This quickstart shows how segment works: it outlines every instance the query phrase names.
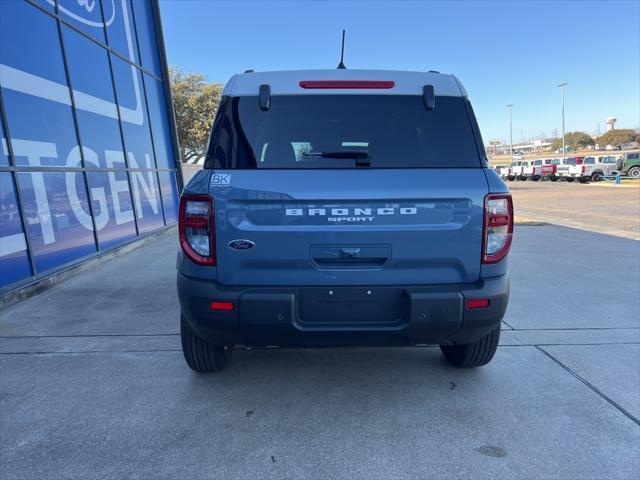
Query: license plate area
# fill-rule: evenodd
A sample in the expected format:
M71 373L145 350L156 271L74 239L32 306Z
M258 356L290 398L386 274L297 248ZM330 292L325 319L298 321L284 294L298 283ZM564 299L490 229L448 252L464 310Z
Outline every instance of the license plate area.
M304 325L319 325L338 326L374 324L391 326L402 323L406 306L407 299L402 289L386 287L311 287L298 290L298 319Z

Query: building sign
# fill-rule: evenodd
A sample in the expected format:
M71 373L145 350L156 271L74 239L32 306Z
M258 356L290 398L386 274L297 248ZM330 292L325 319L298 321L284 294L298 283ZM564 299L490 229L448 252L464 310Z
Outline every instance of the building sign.
M2 127L0 166L1 191L0 200L0 268L3 272L0 288L35 273L46 272L175 222L178 196L168 114L160 66L156 32L150 1L104 0L58 0L58 13L56 18L53 0L42 0L35 5L25 0L0 3L0 84L7 131Z

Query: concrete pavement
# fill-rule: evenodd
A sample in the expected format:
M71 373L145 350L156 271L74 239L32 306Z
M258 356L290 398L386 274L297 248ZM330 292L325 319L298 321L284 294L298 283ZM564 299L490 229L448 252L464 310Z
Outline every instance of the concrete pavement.
M518 227L511 256L512 296L498 353L490 366L470 371L449 367L435 348L235 351L232 367L219 375L201 376L188 370L180 353L174 280L175 238L170 235L3 311L0 320L0 472L1 478L120 478L124 477L329 478L503 477L512 478L636 478L640 462L640 242L554 226ZM588 255L592 251L607 251L609 255Z

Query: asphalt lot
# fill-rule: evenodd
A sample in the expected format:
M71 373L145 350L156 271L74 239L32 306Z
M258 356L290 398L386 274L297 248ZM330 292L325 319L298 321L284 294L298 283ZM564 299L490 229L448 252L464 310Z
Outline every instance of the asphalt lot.
M599 182L592 184L582 184L578 182L520 181L506 182L512 192L516 216L524 219L544 222L640 240L640 183L629 183L614 187L610 182Z
M640 458L640 241L554 226L517 227L511 256L512 296L498 353L490 366L474 370L460 370L446 365L437 348L304 350L237 350L231 368L219 375L201 376L188 370L179 351L178 310L174 284L175 236L171 234L3 311L0 320L0 478L285 478L471 478L637 478Z

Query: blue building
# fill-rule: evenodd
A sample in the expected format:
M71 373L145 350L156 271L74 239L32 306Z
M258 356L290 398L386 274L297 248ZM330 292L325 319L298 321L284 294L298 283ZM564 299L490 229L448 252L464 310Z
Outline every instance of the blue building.
M157 0L0 0L0 294L11 290L176 223L178 198L181 181L179 159Z

